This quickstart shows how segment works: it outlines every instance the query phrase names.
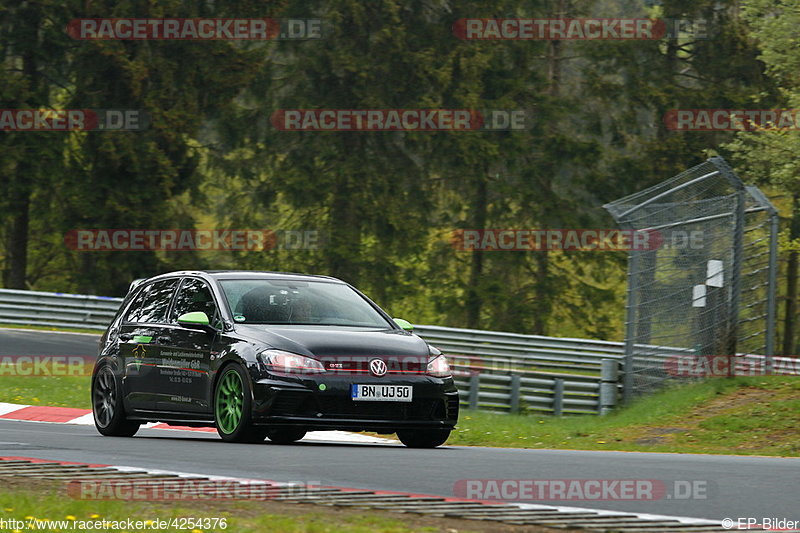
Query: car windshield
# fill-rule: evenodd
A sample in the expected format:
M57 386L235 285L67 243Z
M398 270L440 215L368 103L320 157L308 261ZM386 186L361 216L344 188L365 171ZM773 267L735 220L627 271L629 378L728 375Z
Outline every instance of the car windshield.
M220 283L236 323L253 324L328 325L389 328L388 321L360 295L350 287L344 284L322 281L304 281L265 279L223 280Z

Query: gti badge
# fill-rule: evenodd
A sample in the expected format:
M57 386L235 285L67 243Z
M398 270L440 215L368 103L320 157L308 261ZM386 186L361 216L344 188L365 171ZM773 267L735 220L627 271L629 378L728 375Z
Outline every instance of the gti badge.
M377 358L370 360L369 365L370 373L377 377L384 376L387 372L387 366L385 362L380 359Z

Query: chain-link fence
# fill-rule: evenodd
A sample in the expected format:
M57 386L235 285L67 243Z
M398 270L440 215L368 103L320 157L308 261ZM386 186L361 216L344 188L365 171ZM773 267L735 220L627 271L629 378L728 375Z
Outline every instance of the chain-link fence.
M675 348L676 356L708 360L710 356L728 358L728 368L733 371L736 355L761 354L769 357L773 354L777 228L777 211L757 188L744 185L722 158L713 158L653 187L604 205L622 228L640 232L646 245L633 248L629 257L625 368L625 396L647 391L676 375L670 361L655 355L665 347Z

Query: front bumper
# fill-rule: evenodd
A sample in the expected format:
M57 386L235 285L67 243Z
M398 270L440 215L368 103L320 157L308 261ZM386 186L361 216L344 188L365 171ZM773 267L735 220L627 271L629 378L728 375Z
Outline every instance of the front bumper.
M254 385L253 422L274 427L302 427L311 430L332 430L394 432L399 429L452 429L457 422L459 407L458 393L452 378L441 379L423 375L409 376L389 374L380 378L362 374L319 374L305 377L290 377L272 376L256 381ZM412 402L390 402L352 401L351 384L373 384L412 385Z

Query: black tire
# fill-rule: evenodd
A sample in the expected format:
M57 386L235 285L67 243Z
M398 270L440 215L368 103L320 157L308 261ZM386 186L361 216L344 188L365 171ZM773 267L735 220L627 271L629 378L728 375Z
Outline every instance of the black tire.
M433 429L428 430L401 430L397 431L397 436L402 443L407 447L412 448L435 448L445 443L449 437L451 430Z
M252 424L252 389L248 373L238 364L234 363L227 366L222 370L214 391L213 404L216 429L221 438L227 442L252 443L262 442L266 436L266 429L262 427L257 427ZM220 403L218 399L221 393L220 389L231 372L239 378L241 386L241 394L239 395L240 415L237 422L226 429L225 424L221 422Z
M290 444L300 440L306 435L307 431L303 429L289 428L282 429L271 429L267 431L266 436L270 441L276 444Z
M103 364L96 369L92 378L91 393L93 416L96 428L102 435L113 436L130 437L137 433L141 423L127 420L121 394L121 383L110 365Z

